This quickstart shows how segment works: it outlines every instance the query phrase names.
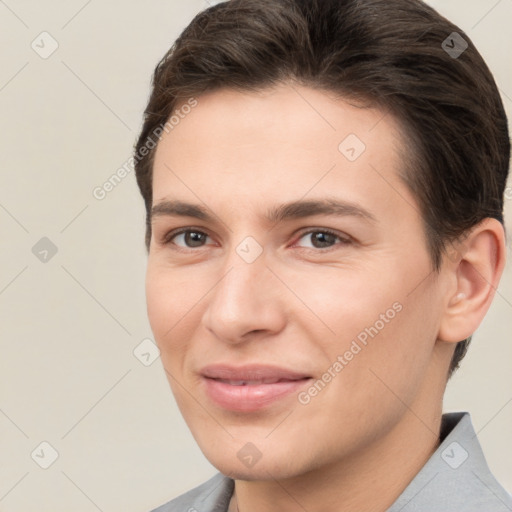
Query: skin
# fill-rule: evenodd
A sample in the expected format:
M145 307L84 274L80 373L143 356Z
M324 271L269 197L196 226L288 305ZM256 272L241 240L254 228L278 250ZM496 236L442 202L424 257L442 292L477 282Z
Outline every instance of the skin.
M439 272L433 272L417 201L400 179L402 138L397 121L377 109L359 108L326 92L288 83L249 94L225 89L199 96L197 107L160 140L154 160L153 205L176 199L204 206L215 218L214 222L163 214L153 215L146 288L149 319L173 393L192 434L208 460L236 482L230 509L244 512L297 511L384 511L392 504L437 447L446 378L455 343L473 333L487 311L504 265L504 235L500 224L490 219L480 224L443 264ZM319 379L350 348L353 340L397 302L402 308L307 405L299 402L296 392L255 412L229 412L208 399L198 370L210 363L248 364L257 363L284 366ZM319 215L270 223L263 218L269 208L292 200L340 199L371 213L373 221L354 215ZM367 147L352 163L337 148L348 134L355 134ZM264 251L253 263L246 263L235 249L248 236L253 237ZM236 454L249 441L261 452L261 459L249 469ZM188 228L205 234L194 244L183 235L172 236L173 230ZM336 231L322 247L316 244L310 229Z

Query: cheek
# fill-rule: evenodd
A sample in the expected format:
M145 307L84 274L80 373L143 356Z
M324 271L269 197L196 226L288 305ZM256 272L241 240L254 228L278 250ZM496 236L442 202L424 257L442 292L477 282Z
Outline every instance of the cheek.
M293 288L297 295L304 298L309 310L316 314L298 317L302 328L322 351L325 370L341 356L347 361L344 385L354 389L363 389L377 379L372 373L400 386L420 380L425 370L435 343L438 318L434 285L426 281L417 292L411 293L417 281L414 277L418 271L413 269L405 275L405 269L389 268L377 273L365 273L347 269L315 276L314 280L294 277Z
M146 297L148 318L157 344L161 352L165 363L167 354L172 350L173 354L177 355L185 349L186 331L192 328L191 320L193 313L193 305L199 301L200 297L198 293L186 280L176 279L174 274L156 265L148 264L148 270L146 276Z
M392 309L384 309L390 305L383 302L383 309L375 311L374 319L360 332L365 335L366 343L358 354L346 369L346 383L349 388L349 394L353 394L356 403L365 400L365 396L374 401L374 406L383 410L400 410L403 403L411 404L427 372L436 340L436 325L437 321L434 297L429 294L412 297L402 294L388 294L388 300L392 301L397 298ZM382 312L385 317L380 318Z
M173 296L168 293L165 279L162 279L160 274L148 267L148 271L146 277L146 298L148 318L157 342L159 342L164 332L172 325L169 321L169 316L173 316L174 312Z
M386 271L378 274L359 268L355 264L344 268L320 267L311 272L280 274L294 292L294 296L290 295L289 301L296 318L315 340L322 339L321 344L327 348L332 345L332 349L338 349L361 333L364 338L365 329L370 328L377 322L379 332L399 315L393 305L401 299L400 289L386 277ZM380 319L380 315L385 315L386 324Z

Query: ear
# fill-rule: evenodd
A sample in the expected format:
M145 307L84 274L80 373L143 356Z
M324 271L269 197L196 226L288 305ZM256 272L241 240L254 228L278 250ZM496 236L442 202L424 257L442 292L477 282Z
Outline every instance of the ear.
M456 343L470 337L476 330L482 321L490 306L499 283L505 265L506 253L505 235L503 225L496 219L486 218L473 228L463 241L454 246L445 256L443 263L446 272L450 274L452 285L447 292L445 308L438 335L439 340L452 343Z

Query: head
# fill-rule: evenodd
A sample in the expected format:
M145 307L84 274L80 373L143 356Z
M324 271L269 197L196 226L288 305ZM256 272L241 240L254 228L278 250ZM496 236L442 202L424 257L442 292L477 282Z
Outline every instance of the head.
M199 13L156 67L151 95L135 154L137 180L147 209L146 243L149 253L147 287L149 317L175 397L198 443L214 465L229 472L233 469L221 453L250 440L275 455L267 468L291 475L363 447L390 431L404 414L403 403L421 408L426 401L441 400L446 380L459 365L472 334L487 311L504 265L503 202L510 152L506 117L493 76L466 34L423 3L415 0L230 0ZM252 410L232 411L210 400L204 373L209 364L247 365L255 362L297 370L296 394ZM310 451L283 469L285 453L302 436L298 425L319 437L328 427L345 433L331 441L319 441ZM269 437L268 432L291 410L295 417ZM459 48L462 40L468 47L458 55L451 50ZM402 404L388 390L399 392ZM375 424L375 410L383 413Z

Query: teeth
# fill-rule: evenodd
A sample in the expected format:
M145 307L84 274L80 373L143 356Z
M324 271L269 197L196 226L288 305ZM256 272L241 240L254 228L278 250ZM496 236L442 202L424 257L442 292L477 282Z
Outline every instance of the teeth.
M272 384L278 382L278 381L274 379L254 380L231 380L219 379L220 382L231 385L236 386L260 385L265 384Z

